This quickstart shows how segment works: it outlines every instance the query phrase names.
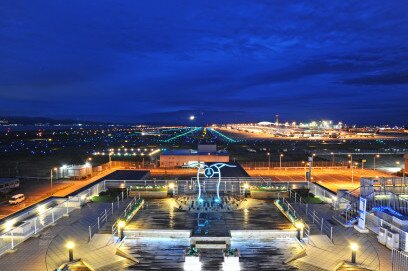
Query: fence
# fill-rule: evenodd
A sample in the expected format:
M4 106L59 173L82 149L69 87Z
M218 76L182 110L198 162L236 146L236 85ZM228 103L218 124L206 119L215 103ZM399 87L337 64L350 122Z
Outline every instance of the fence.
M220 192L229 193L235 193L239 194L244 184L248 184L250 186L262 186L274 188L277 190L287 190L288 187L296 188L300 188L302 187L307 188L307 183L304 181L278 182L273 182L270 178L242 177L227 177L221 179L219 190ZM144 186L147 191L151 187L167 186L170 182L174 184L177 194L183 194L196 193L198 188L197 177L193 177L189 180L107 180L103 182L106 187L126 188L127 187L137 187L142 191ZM204 178L200 179L203 191L207 190L210 191L215 191L218 182L218 178Z
M278 168L303 168L308 169L309 167L305 161L282 161L282 163L273 161L274 162L263 161L259 161L257 162L239 162L240 165L246 169L255 169ZM348 163L344 162L319 161L314 161L313 164L313 168L343 168L348 166Z
M97 218L95 224L91 225L88 227L89 235L89 241L92 239L93 235L97 233L101 229L103 224L107 223L108 219L114 216L115 207L118 211L121 208L120 203L124 201L125 199L129 197L129 195L130 189L126 189L126 194L122 191L120 196L117 196L116 201L111 203L111 205L108 209L104 209L104 211L100 213Z
M296 213L296 211L289 202L282 197L283 198L278 198L278 204L283 210L289 218L290 221L294 224L298 221L300 220ZM303 220L304 228L304 234L307 238L308 244L310 241L310 229L309 225L305 222Z
M120 217L123 217L126 221L127 223L140 209L141 208L142 208L144 204L144 200L139 197L141 196L137 197L134 197L130 203L127 206ZM112 235L116 234L118 230L118 224L115 222L112 226ZM133 208L137 205L136 209Z
M297 213L300 218L302 212L305 216L306 220L307 220L314 224L319 228L320 232L326 234L330 239L333 243L333 228L328 221L327 221L322 217L320 217L314 208L310 207L308 203L306 203L304 199L294 191L290 189L289 190L289 199L293 199L295 205L296 203L299 208ZM282 201L287 203L288 207L289 205L292 210L293 208L293 213L296 214L296 210L295 207L282 197Z
M408 254L402 252L394 249L392 251L392 271L404 271L408 270Z
M64 200L58 199L53 200L54 205L47 209L46 205L38 205L36 208L36 216L21 221L17 221L17 218L12 219L5 222L4 227L5 232L0 235L0 255L10 250L12 250L27 239L38 234L44 229L49 226L55 225L56 222L76 209L81 208L82 205L88 201L90 197L97 194L104 189L103 183L99 183L85 190L80 192L74 196L71 196Z

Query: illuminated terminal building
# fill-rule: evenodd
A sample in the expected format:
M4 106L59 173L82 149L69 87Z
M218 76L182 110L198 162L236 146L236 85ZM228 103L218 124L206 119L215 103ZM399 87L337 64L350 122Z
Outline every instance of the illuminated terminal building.
M160 167L173 167L186 166L192 163L199 162L229 162L229 154L225 151L217 151L216 145L199 145L197 150L190 149L168 150L164 151L160 156Z

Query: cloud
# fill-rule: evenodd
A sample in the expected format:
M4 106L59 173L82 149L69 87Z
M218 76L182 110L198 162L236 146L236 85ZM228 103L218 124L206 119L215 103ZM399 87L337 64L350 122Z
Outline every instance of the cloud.
M345 84L358 85L393 85L408 84L408 71L402 71L400 72L394 72L381 74L364 76L348 79L344 81Z

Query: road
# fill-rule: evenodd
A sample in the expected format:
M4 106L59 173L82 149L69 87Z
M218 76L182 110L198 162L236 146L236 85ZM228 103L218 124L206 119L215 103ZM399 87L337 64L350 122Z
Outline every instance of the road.
M120 168L112 168L84 180L57 181L53 183L53 187L51 191L50 186L50 181L40 181L36 180L28 181L26 180L22 182L19 189L15 191L15 194L20 193L25 193L26 199L23 203L16 205L10 206L7 202L3 202L0 207L0 219L8 216L21 210L29 207L43 200L52 196L61 197L65 197L73 192L74 192L89 184L94 182Z
M335 192L339 189L344 189L353 190L359 187L361 177L396 177L394 176L377 170L365 169L354 169L354 177L352 180L352 174L351 169L341 169L317 168L312 170L312 180ZM259 176L271 178L274 181L305 181L305 170L297 168L274 168L272 169L260 169L252 170L246 169L250 176L254 177Z

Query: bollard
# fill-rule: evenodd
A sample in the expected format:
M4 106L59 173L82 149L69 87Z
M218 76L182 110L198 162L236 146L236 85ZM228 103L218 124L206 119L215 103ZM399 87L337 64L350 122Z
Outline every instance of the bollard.
M34 220L34 234L37 234L37 216Z
M98 231L100 228L100 220L99 215L97 219Z
M14 247L14 238L12 230L11 232L11 248L13 251Z
M321 232L323 232L323 225L324 221L322 217L321 222Z
M91 241L92 237L92 233L91 226L89 226L89 241Z
M111 208L112 210L112 216L114 213L114 203L112 201L111 205L112 204Z

